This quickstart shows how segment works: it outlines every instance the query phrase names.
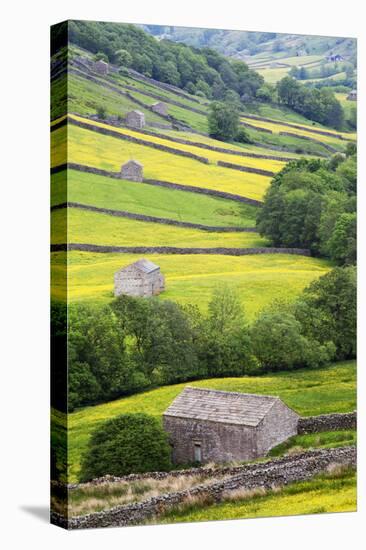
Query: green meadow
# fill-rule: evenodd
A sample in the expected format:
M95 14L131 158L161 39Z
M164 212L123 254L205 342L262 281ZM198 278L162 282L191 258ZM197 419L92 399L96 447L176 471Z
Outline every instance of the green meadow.
M105 208L118 210L181 221L213 226L227 226L254 227L257 207L238 202L190 192L153 186L148 184L131 182L72 170L68 170L66 179L66 170L52 175L52 206L65 202L66 192L68 201Z
M166 278L166 290L159 298L173 300L183 304L192 303L205 310L215 287L220 283L226 283L237 290L248 318L252 319L261 310L275 299L294 300L310 282L331 270L331 264L325 260L302 256L279 254L248 255L240 257L208 254L184 255L155 254L148 257L159 265ZM80 252L74 251L68 253L67 259L68 271L68 299L72 302L84 301L99 304L108 303L113 297L113 278L116 271L139 259L142 255L134 254L115 254ZM64 288L65 252L60 252L52 252L53 298L64 300ZM152 232L155 224L150 225Z
M203 230L172 226L159 223L154 223L113 216L108 214L92 212L76 208L70 208L67 213L67 241L73 243L90 243L100 245L133 246L159 246L208 248L213 247L246 248L267 246L267 240L252 232L208 232ZM64 225L65 215L62 210L56 210L51 213L52 239L53 244L65 243L65 229Z
M326 474L308 481L293 483L289 485L269 491L258 491L254 496L236 495L232 498L217 504L194 503L171 510L150 523L174 523L221 520L246 519L250 518L301 515L338 512L351 512L357 510L357 497L356 474L352 469L337 475Z
M64 162L64 155L67 139L68 151L68 162L76 163L95 167L110 171L120 171L121 165L132 158L141 162L144 166L144 178L157 179L187 185L232 193L251 198L261 200L272 178L260 175L242 172L209 164L207 165L195 160L127 141L122 141L117 138L104 135L69 124L67 128L62 127L52 132L51 149L51 158L52 166L58 166Z
M159 418L168 406L187 384L192 386L238 392L277 395L290 407L303 416L314 415L335 412L348 412L354 410L356 405L356 365L354 361L349 361L335 364L331 366L314 370L304 370L274 373L261 376L246 376L239 378L228 378L203 380L163 387L95 406L88 407L68 415L70 483L77 480L81 455L85 450L90 436L94 429L102 422L120 414L129 413L145 412ZM60 423L59 429L63 429Z

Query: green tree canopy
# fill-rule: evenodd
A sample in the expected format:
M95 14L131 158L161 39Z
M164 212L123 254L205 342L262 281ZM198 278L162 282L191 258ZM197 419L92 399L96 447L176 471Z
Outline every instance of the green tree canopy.
M89 442L87 450L83 458L81 468L81 481L86 481L106 475L122 476L132 473L139 473L151 471L163 471L171 469L171 451L167 436L158 420L151 416L141 413L137 414L127 414L119 416L101 424L93 433Z

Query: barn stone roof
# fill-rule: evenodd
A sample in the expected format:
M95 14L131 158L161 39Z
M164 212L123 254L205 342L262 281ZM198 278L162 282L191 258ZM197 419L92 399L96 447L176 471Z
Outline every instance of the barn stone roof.
M253 427L257 426L270 410L275 402L281 401L278 397L265 395L247 394L236 392L230 392L192 387L188 386L182 391L164 413L166 416L210 421L223 423L244 425Z
M160 267L149 260L143 258L133 263L123 267L118 271L123 271L128 268L134 267L138 270L144 273L151 273L155 271L160 269Z
M127 166L132 165L140 167L143 167L143 164L136 160L132 159L128 161L123 165L123 167Z

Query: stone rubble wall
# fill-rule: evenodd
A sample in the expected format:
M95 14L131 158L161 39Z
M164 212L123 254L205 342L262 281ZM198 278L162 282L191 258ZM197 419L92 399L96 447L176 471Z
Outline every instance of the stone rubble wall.
M255 227L244 227L209 226L201 224L189 222L184 222L177 220L157 217L133 213L125 211L109 209L105 208L82 204L77 202L68 202L52 206L50 211L66 208L75 208L100 213L107 214L113 216L120 217L142 221L176 226L186 228L200 229L209 232L255 232L257 231Z
M354 430L357 426L357 414L355 410L354 412L341 414L337 413L316 416L304 417L300 418L298 424L298 434L305 434L316 433L325 431L348 430Z
M273 134L272 130L258 126L242 121L241 121L238 123L242 126L261 132L269 134Z
M120 506L104 511L67 519L55 513L50 514L52 523L71 529L77 529L135 525L148 519L156 517L175 506L183 503L188 499L196 497L210 499L211 502L219 502L238 489L249 490L257 488L272 489L273 487L286 485L294 482L308 480L322 473L332 466L337 465L356 468L356 449L353 445L349 447L312 450L295 456L276 459L268 462L244 466L240 472L210 484L202 485L186 490L151 498L144 501Z
M132 142L166 152L167 152L192 159L202 163L209 164L208 158L200 156L190 152L181 150L160 144L125 134L122 134L111 129L106 128L67 117L68 118L61 122L65 124L67 123L72 124L85 129L122 140ZM61 125L56 125L54 126L58 127Z
M51 252L66 251L84 251L96 253L125 253L148 254L176 254L180 255L207 254L222 255L239 256L265 254L289 254L307 256L311 256L310 251L306 249L290 248L273 248L269 247L257 248L230 248L220 247L206 248L200 247L200 248L157 246L151 246L147 247L141 246L128 246L98 245L86 243L61 243L61 244L51 244Z
M329 151L333 153L339 152L337 149L330 145L314 138L307 136L297 134L290 132L279 131L279 135L291 137L299 139L302 139L313 142L323 147Z
M272 177L276 174L272 171L264 170L259 168L243 166L234 164L229 162L219 160L217 163L218 166L224 167L250 173L254 173L260 175L271 177Z
M298 124L292 123L285 121L276 121L276 120L260 116L245 113L243 116L250 119L260 121L267 122L301 130L306 131L317 134L331 137L335 137L341 140L349 141L353 141L352 138L345 137L341 134L324 130L318 127L308 128L304 126Z
M201 194L203 194L243 203L256 206L261 207L263 203L257 200L230 193L204 188L159 180L143 178L143 183L162 187ZM51 174L59 173L64 170L71 169L112 178L120 179L121 177L119 172L112 172L97 168L78 164L76 163L67 163L51 168ZM60 124L56 124L55 127L65 124L63 120Z

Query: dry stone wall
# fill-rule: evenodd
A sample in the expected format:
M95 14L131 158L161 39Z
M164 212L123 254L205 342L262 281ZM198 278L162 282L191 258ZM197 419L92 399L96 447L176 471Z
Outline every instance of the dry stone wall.
M255 227L239 227L209 226L201 224L188 222L184 222L177 220L157 217L133 213L125 211L109 209L105 208L82 204L77 202L68 202L52 206L50 211L66 208L75 208L120 217L142 221L176 226L186 228L191 228L203 230L209 232L255 232L257 231Z
M200 485L188 490L172 493L151 498L141 502L120 506L104 511L67 519L55 513L50 514L52 523L71 529L93 528L132 525L140 523L150 518L156 517L173 507L184 502L190 498L198 497L210 499L211 502L219 502L238 489L245 489L250 490L259 487L269 489L298 481L308 480L325 471L333 465L341 465L347 467L356 467L356 448L351 446L342 448L311 450L295 456L282 458L263 463L244 466L240 472L207 485Z
M274 172L257 168L238 165L229 162L223 161L218 161L216 165L220 166L241 171L251 173L259 174L265 176L272 177L276 174Z
M336 413L316 416L304 417L300 418L298 424L298 433L303 434L316 433L325 431L348 430L354 430L357 426L357 415L356 411L351 413L340 414Z
M51 252L62 251L84 251L98 253L126 253L149 254L176 254L183 255L206 254L223 255L238 256L264 254L289 254L307 256L311 255L310 251L306 249L290 248L272 248L268 247L258 248L226 248L222 247L208 248L188 248L160 246L153 247L135 246L117 246L99 245L84 243L64 243L60 244L51 244Z
M329 151L333 153L339 152L338 151L338 150L332 146L328 144L311 137L297 134L290 132L286 132L282 131L278 133L280 134L279 135L291 137L299 139L302 139L313 142L323 147Z

